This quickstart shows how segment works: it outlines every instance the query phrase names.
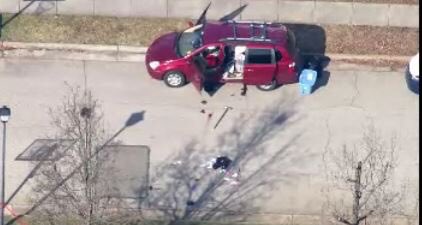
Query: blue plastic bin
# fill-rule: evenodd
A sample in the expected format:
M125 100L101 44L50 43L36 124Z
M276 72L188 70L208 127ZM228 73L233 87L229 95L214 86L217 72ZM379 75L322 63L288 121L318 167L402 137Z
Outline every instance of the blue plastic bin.
M299 84L300 88L300 94L303 95L307 95L311 94L312 90L312 86L308 85Z
M299 77L299 82L300 94L303 95L308 95L312 93L312 89L315 84L317 77L317 71L309 69L303 69Z

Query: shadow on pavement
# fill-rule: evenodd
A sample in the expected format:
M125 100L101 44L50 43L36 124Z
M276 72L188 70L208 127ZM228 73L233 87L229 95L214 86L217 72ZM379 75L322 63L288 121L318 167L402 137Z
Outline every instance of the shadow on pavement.
M155 169L155 173L151 177L151 185L147 199L138 203L140 208L147 208L149 212L153 212L157 218L168 220L174 225L182 221L196 221L223 220L245 221L248 214L260 212L259 203L263 203L272 198L275 190L292 183L296 179L301 176L300 169L312 155L305 149L299 149L295 146L301 136L300 132L291 135L289 139L280 140L276 138L279 134L290 132L289 127L297 121L292 118L295 113L295 105L293 101L282 100L276 102L258 114L251 116L241 116L236 118L236 122L231 128L216 137L216 144L211 146L194 139L187 143L181 151L168 158ZM238 172L241 176L234 185L225 179L228 175L203 166L207 161L218 156L227 156L233 160L228 173Z
M320 73L318 79L316 81L315 85L313 87L312 93L316 91L321 87L323 87L327 85L330 77L330 72L328 71L322 71L324 72Z
M313 54L324 55L326 48L326 35L325 31L321 26L310 24L285 23L284 25L295 34L297 48L299 48L301 53L306 54Z
M37 15L41 15L46 13L57 8L56 7L57 2L53 1L40 1L36 7L35 12L33 12Z
M326 48L326 33L324 29L320 26L312 24L299 24L287 23L286 26L289 29L295 34L296 41L296 45L300 52L302 56L303 64L304 68L312 69L316 70L318 75L316 83L314 87L314 91L323 86L327 86L330 76L330 72L325 70L330 62L330 57L325 56Z
M209 94L208 95L212 97L220 88L224 86L224 83L208 82L204 82L204 91Z

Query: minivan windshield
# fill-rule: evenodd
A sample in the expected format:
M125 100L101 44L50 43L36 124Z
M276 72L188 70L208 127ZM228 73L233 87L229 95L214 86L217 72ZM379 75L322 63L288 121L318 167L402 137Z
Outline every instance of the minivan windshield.
M202 46L202 37L201 32L202 24L200 24L200 25L192 27L184 31L179 34L179 38L177 39L176 52L178 55L183 57L187 55L192 51Z

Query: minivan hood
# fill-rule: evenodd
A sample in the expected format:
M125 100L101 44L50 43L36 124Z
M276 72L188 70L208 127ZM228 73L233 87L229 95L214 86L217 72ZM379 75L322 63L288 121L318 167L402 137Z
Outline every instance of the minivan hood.
M165 34L155 40L149 47L147 51L146 56L147 61L151 62L152 61L160 61L160 62L179 58L176 53L175 48L176 41L178 34L177 32L173 32L171 33Z

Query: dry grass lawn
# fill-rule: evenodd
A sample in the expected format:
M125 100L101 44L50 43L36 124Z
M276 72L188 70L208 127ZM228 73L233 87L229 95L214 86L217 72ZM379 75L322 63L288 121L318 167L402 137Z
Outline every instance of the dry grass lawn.
M32 15L21 15L2 31L2 39L8 41L31 42L42 42L96 44L116 44L140 46L147 46L158 36L169 31L182 30L187 27L188 19L130 18L125 18L90 16L46 15L39 16ZM413 28L380 27L366 26L328 25L321 26L313 25L287 24L296 34L300 46L307 52L323 51L331 53L362 54L413 55L419 50L419 29ZM3 21L7 20L10 15L4 15Z
M135 45L148 45L154 38L163 33L175 30L180 30L187 26L186 20L182 19L174 19L126 18L110 17L88 16L81 16L59 15L60 16L46 15L39 16L33 15L21 15L6 27L2 32L2 40L29 42L45 42L95 44L112 44ZM10 15L5 15L2 21L6 21Z

